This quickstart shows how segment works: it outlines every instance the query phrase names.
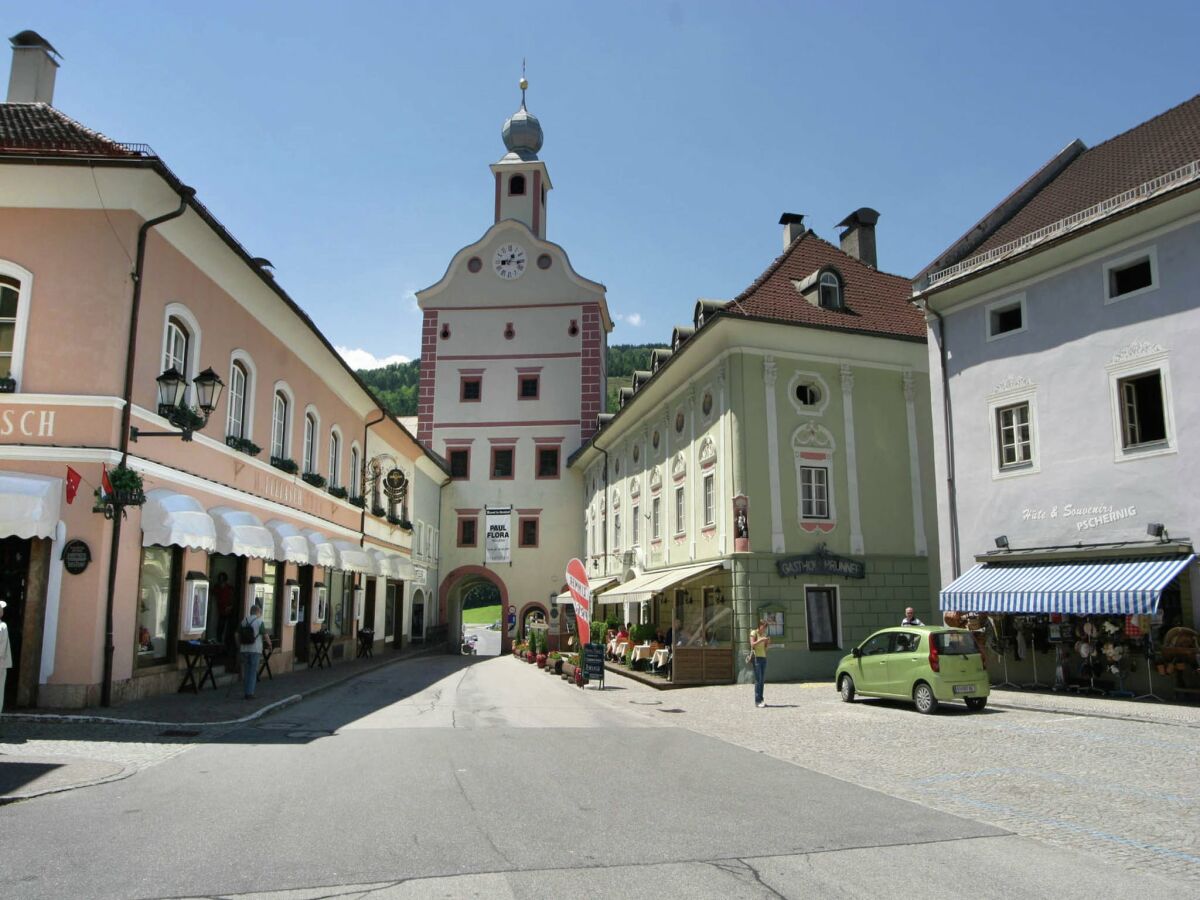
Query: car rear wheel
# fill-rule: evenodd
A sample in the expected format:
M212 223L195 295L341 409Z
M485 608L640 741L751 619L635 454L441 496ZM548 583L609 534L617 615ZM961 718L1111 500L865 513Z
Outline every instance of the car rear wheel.
M986 707L987 701L987 697L970 697L965 700L968 709L972 711L981 711Z
M855 688L853 680L849 675L843 675L839 683L840 696L843 701L848 703L853 701L855 696Z
M918 711L923 714L931 714L937 710L939 703L930 686L924 682L918 682L913 689L913 699Z

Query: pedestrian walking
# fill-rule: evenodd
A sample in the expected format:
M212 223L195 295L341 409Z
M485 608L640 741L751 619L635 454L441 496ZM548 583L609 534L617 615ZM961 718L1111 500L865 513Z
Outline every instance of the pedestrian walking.
M239 641L245 699L252 699L255 694L259 662L264 646L271 648L270 635L266 632L265 625L261 617L262 608L256 603L251 606L249 614L243 619L237 629Z
M3 620L4 611L7 605L5 601L0 600L0 712L3 711L8 669L12 667L12 653L7 624Z
M749 631L750 657L754 667L755 685L755 707L762 708L766 706L764 699L764 686L767 657L767 651L771 641L768 629L768 621L761 617L756 628Z

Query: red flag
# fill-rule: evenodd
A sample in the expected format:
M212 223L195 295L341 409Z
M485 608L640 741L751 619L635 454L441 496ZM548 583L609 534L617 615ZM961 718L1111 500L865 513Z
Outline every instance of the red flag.
M68 465L66 480L66 489L65 494L67 503L72 504L81 482L81 475Z
M106 499L110 497L114 494L114 490L108 475L106 466L102 465L101 490L101 499Z

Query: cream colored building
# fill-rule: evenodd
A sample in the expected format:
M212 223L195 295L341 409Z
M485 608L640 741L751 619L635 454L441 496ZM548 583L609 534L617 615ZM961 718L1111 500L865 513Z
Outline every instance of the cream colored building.
M522 83L522 106L503 126L506 155L494 164L495 222L479 239L456 252L441 280L416 294L424 312L418 438L448 461L452 479L442 496L442 548L439 614L455 635L463 594L484 581L497 587L503 607L522 623L529 614L557 617L554 598L563 588L566 562L581 554L582 491L565 462L593 432L604 401L606 337L612 326L603 285L576 274L564 249L546 239L547 196L551 186L546 166L537 156L542 144L541 124L526 110ZM510 508L511 563L485 563L486 509Z

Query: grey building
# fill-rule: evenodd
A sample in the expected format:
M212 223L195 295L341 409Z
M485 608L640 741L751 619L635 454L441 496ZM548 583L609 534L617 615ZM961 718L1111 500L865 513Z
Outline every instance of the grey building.
M1003 200L916 278L913 297L929 321L943 611L984 613L994 654L993 678L1085 690L1187 692L1200 686L1196 678L1197 571L1190 537L1200 524L1196 487L1200 473L1200 354L1200 96L1091 149L1076 140Z

